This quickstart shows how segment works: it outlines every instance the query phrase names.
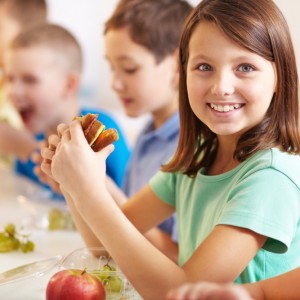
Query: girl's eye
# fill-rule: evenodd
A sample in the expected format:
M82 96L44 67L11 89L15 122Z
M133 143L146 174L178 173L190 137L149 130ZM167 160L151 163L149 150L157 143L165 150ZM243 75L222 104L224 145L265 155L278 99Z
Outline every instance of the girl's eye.
M128 74L134 74L137 70L137 68L126 68L125 70L124 68L124 72Z
M245 72L250 72L254 71L254 69L251 65L247 64L244 64L238 67L238 71Z
M210 65L206 64L202 64L198 66L198 70L203 71L210 71L212 69Z

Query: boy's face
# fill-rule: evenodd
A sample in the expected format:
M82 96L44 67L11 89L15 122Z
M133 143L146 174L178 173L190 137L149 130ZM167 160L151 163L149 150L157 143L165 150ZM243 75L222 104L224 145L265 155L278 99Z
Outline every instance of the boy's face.
M19 112L26 127L33 133L44 132L53 124L59 120L66 103L65 98L67 74L60 65L59 60L55 58L55 54L50 50L40 46L31 47L9 50L5 56L4 65L6 80L5 87L9 98Z
M118 95L127 115L131 117L137 117L147 113L156 114L163 114L170 110L170 105L174 107L177 103L178 88L177 83L178 67L176 55L170 55L158 64L155 59L154 55L144 47L132 41L128 33L127 29L119 29L117 30L110 30L105 36L105 45L106 57L111 67L112 73L112 78L111 82L112 88Z
M21 29L19 24L15 19L11 17L5 5L0 5L0 68L4 68L3 67L4 54L10 43L17 35L20 31L20 29Z

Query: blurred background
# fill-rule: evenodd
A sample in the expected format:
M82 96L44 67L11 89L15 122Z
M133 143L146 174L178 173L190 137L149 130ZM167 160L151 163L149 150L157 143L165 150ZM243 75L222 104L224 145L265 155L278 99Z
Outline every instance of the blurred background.
M64 26L72 32L80 42L83 49L84 57L84 67L80 97L81 103L86 103L90 106L98 106L105 108L117 117L121 124L128 134L129 142L132 143L137 133L138 128L137 123L143 122L146 118L142 118L134 120L124 116L121 105L119 103L117 98L110 88L110 69L104 57L103 38L102 39L103 25L112 12L118 0L48 0L49 12L49 20ZM298 63L298 68L300 71L300 28L299 24L300 0L274 0L284 14L290 27L291 32L294 42ZM188 0L191 4L195 5L199 3L199 0Z

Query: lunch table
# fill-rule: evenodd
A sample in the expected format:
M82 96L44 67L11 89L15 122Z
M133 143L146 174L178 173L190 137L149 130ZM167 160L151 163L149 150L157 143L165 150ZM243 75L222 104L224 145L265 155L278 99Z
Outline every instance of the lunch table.
M35 248L33 252L24 253L20 250L4 253L0 253L0 272L26 264L57 256L65 257L66 255L79 248L84 247L84 243L78 231L69 229L61 230L48 230L48 214L50 209L57 208L64 212L67 212L67 207L63 200L54 200L49 198L49 192L34 183L28 179L17 175L9 168L0 167L0 231L3 231L5 225L12 222L19 229L30 234L29 239L34 242ZM0 299L11 300L36 300L45 299L45 293L47 284L51 276L59 270L59 264L41 276L28 276L17 281L0 285Z

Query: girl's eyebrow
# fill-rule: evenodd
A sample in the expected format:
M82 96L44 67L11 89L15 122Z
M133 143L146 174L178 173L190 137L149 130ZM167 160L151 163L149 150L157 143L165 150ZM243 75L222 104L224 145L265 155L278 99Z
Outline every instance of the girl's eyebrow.
M207 56L203 54L196 54L198 55L190 56L191 61L192 60L197 60L201 59L205 60L209 60L211 59Z
M236 62L245 61L252 61L257 59L257 55L253 53L254 54L250 53L246 55L242 55L234 57L231 59L233 62L238 61ZM192 61L197 60L212 61L215 59L213 58L203 54L197 54L193 56L190 56L190 60Z
M123 56L117 57L118 62L119 61L133 61L135 60L131 57L126 55L121 55ZM105 55L104 58L108 61L110 61L108 57Z

